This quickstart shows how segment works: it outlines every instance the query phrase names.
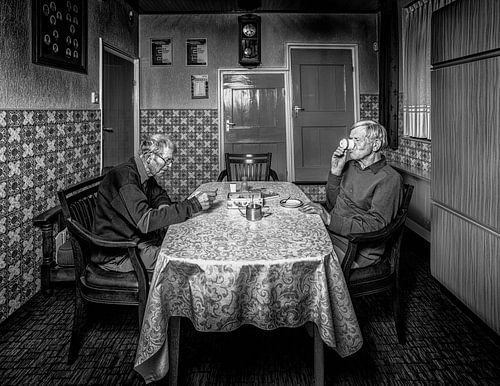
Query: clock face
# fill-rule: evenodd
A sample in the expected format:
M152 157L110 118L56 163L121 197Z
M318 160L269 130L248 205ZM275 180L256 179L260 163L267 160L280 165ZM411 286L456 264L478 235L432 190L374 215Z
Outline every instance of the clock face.
M243 34L248 37L252 37L254 36L256 32L256 28L254 24L247 24L243 26Z

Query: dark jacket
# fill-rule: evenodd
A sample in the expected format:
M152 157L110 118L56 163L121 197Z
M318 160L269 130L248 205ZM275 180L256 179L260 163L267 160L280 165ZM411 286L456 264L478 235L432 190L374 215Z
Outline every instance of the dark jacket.
M201 206L196 198L189 199L178 203L173 203L165 190L159 186L154 177L147 177L142 161L137 157L132 157L126 162L110 170L100 184L97 196L95 217L93 227L94 233L109 240L120 241L131 239L141 241L151 239L156 231L170 225L184 221L195 213L201 210ZM97 263L105 262L105 258L101 257Z

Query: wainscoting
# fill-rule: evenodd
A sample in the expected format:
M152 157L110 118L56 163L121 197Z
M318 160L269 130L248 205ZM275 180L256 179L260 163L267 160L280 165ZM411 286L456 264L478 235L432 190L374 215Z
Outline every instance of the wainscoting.
M41 232L35 230L31 222L33 217L57 204L57 191L65 186L81 181L99 173L100 141L100 112L92 110L0 110L0 312L0 323L40 290L41 244Z

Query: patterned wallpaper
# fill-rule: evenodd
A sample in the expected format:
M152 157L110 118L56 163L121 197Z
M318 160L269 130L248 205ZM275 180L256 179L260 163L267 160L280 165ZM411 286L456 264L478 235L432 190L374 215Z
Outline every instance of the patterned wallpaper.
M0 110L0 322L31 298L40 288L40 268L42 259L41 246L41 232L32 226L33 217L57 204L57 191L63 187L99 174L100 137L100 111L91 110Z

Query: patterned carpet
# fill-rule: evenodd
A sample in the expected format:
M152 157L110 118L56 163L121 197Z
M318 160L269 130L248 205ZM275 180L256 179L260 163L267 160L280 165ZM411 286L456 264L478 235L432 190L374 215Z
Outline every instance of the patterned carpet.
M356 300L355 305L365 342L360 352L349 358L341 359L330 349L325 349L326 384L358 385L363 384L463 384L473 385L500 384L500 348L498 338L454 304L429 273L429 245L410 232L405 235L402 287L405 302L407 343L403 346L397 343L388 296L379 295L363 300ZM77 361L72 365L65 364L71 329L73 306L72 302L73 290L72 286L60 286L50 298L39 294L0 325L0 385L140 385L144 382L132 369L138 335L135 309L126 307L94 308L94 315L98 316L91 323ZM188 321L182 324L181 341L181 385L313 385L312 341L305 328L280 330L269 332L246 326L232 333L197 333Z

